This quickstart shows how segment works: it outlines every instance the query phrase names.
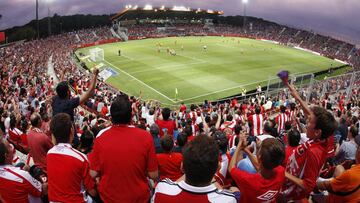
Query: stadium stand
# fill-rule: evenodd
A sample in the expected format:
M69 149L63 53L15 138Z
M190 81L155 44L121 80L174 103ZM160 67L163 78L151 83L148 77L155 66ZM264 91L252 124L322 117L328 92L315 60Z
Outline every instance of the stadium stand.
M57 81L66 81L70 89L70 98L76 98L90 89L92 74L75 63L72 55L76 48L98 42L113 42L114 38L109 27L104 27L80 30L38 40L13 44L0 49L0 86L1 141L0 146L0 202L19 202L28 200L27 194L47 200L47 187L49 187L48 199L52 201L76 201L72 199L61 199L63 192L54 190L56 184L62 186L66 193L76 192L75 198L82 197L82 180L88 191L88 196L96 202L133 201L148 202L153 193L152 202L173 201L187 201L202 202L218 197L219 202L235 202L234 196L241 202L283 202L293 200L313 200L324 202L327 197L329 201L345 201L360 202L359 182L360 140L359 130L360 82L359 74L360 62L359 52L354 45L311 32L296 29L257 19L249 19L250 29L234 26L220 20L210 28L201 23L167 22L176 29L157 30L158 24L144 23L125 25L130 40L152 37L199 35L237 36L276 41L289 46L297 46L317 52L327 57L344 61L352 65L352 72L319 81L312 85L310 94L307 86L297 90L285 80L286 90L282 90L275 96L249 95L238 100L213 101L181 108L168 112L156 101L142 101L141 96L127 95L101 81L97 83L94 93L86 102L74 110L72 128L68 117L62 114L66 135L63 140L56 130L62 132L61 118L53 119L52 103L56 93ZM57 139L54 148L48 150L47 160L52 164L48 175L44 165L39 166L29 152L27 139L34 131L50 137L53 133ZM184 148L183 159L177 150L177 162L171 165L172 151L164 149L165 156L156 156L154 145L159 146L158 138L164 134L166 139L173 138L174 148ZM69 173L78 179L59 180L54 173L61 168L62 161L55 161L64 152L75 159L62 158L80 170L69 170L68 164L62 174ZM127 132L145 139L137 142L132 137L107 139L108 135ZM290 146L288 135L295 130L301 133L298 147ZM352 144L344 153L356 156L346 156L340 161L333 159L343 152L345 143ZM118 154L109 154L105 162L98 161L105 148ZM281 127L277 118L280 108L287 119ZM69 142L73 136L78 137L80 143L71 146ZM39 115L43 123L36 125L30 120ZM350 128L350 135L342 135L342 128ZM110 185L105 184L108 177L117 177ZM264 128L259 135L253 136L254 129ZM172 182L184 173L189 175L180 177L178 183ZM173 200L168 193L181 197ZM120 144L131 151L121 151ZM179 158L184 164L184 171L179 163ZM139 189L135 183L141 184L142 195ZM215 168L217 163L221 163L220 169ZM120 174L116 167L123 167ZM49 72L52 66L56 74ZM157 124L160 128L154 135ZM119 94L123 98L119 105ZM157 161L166 162L158 166ZM171 178L162 180L157 177ZM125 191L130 187L132 192ZM176 175L170 176L173 171Z

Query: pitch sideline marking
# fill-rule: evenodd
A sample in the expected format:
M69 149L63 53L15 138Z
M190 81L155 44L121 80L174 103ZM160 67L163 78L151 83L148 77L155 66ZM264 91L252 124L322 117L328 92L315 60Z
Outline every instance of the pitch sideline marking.
M159 94L170 101L174 103L177 103L172 99L170 98L165 95L152 87L148 85L142 81L133 76L126 72L109 62L105 60L103 61L105 62L112 66L121 72L137 81L138 82L142 84L152 90Z

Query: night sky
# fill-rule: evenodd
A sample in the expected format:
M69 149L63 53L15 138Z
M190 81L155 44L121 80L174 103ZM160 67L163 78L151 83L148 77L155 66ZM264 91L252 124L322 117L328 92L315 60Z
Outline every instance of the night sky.
M247 15L259 17L294 27L304 28L308 30L313 30L322 34L330 35L360 45L360 0L249 0L247 7ZM86 1L82 0L39 0L40 5L39 10L39 18L47 16L49 4L52 15L56 13L60 15L85 14L108 14L118 12L127 4L143 6L149 3L155 6L165 5L167 7L171 7L175 5L196 8L220 10L224 11L226 15L243 15L243 6L240 0L162 0L133 0L129 1L117 0L90 0ZM0 0L0 14L3 16L0 20L0 30L19 25L23 25L35 18L35 0Z

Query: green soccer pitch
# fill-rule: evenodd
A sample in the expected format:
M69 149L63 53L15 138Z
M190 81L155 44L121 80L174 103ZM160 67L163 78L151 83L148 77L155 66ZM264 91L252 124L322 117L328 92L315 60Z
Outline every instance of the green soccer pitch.
M155 99L166 105L176 105L182 102L187 104L201 102L205 99L210 100L215 100L239 94L242 88L249 90L254 89L260 83L266 85L269 76L274 77L279 70L289 70L291 74L312 73L343 65L333 60L289 47L252 39L225 37L169 37L171 38L148 39L114 43L96 46L104 50L104 61L96 63L91 62L87 59L83 60L91 70L96 64L103 63L119 74L109 78L106 82L128 94L138 96L141 90L143 99ZM79 57L79 52L89 56L89 50L95 47L88 47L75 51ZM176 55L167 54L167 49L174 50ZM121 56L118 55L118 50L121 50Z

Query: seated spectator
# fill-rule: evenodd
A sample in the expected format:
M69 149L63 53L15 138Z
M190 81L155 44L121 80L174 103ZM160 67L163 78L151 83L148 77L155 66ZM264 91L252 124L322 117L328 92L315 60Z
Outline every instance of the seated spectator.
M159 167L159 171L160 179L161 180L168 178L173 181L175 181L179 179L183 174L181 170L181 166L183 159L183 157L181 153L175 152L172 151L174 144L172 137L170 135L166 135L161 138L161 146L163 150L163 153L157 154L157 158Z
M32 200L40 202L40 198L42 194L46 194L47 190L47 184L42 184L31 176L28 172L12 166L12 161L14 156L13 147L7 140L1 139L0 142L0 198L1 202L15 202L29 202Z
M350 169L346 170L340 165L336 168L336 174L334 178L329 180L318 180L317 187L321 190L327 190L329 193L328 202L334 203L337 202L360 202L360 144L360 135L355 137L356 149L356 164L351 167Z
M89 155L91 171L90 171L92 178L99 178L98 186L101 199L105 202L146 202L150 200L150 194L147 176L155 181L158 177L158 170L154 144L151 136L148 132L130 125L132 114L131 104L127 96L121 95L116 98L111 105L110 110L112 125L99 132L95 140L93 150Z
M50 202L86 202L92 198L86 196L85 191L92 196L96 196L97 194L94 181L89 174L89 163L85 154L84 154L71 147L71 140L73 140L74 130L70 116L65 113L59 113L53 117L50 124L50 129L55 140L56 144L53 148L48 151L47 158L47 169L49 189L48 196Z
M161 153L163 152L163 148L161 147L159 135L159 129L157 125L156 124L152 124L150 127L150 134L152 135L154 143L155 148L155 152L157 153Z
M32 126L29 131L28 136L28 143L30 151L29 150L30 155L33 159L35 165L37 165L43 169L45 172L46 170L46 157L47 153L53 146L53 144L48 136L40 129L42 125L42 120L39 114L35 113L33 113L30 118L30 121Z
M284 158L284 148L280 141L274 138L268 138L262 141L260 149L256 156L256 157L252 154L246 144L246 140L241 138L235 153L231 160L229 167L229 171L240 191L240 202L276 202L278 196L281 188L285 180L285 171L281 164ZM252 174L235 168L236 163L240 161L243 157L243 151L247 154L258 173Z
M339 164L347 160L355 160L355 158L356 150L357 146L355 142L355 138L358 134L358 129L354 126L352 126L348 132L347 139L348 137L348 141L346 141L342 142L342 144L336 148L335 157L335 162Z
M161 112L162 118L162 120L157 118L155 115L155 122L158 126L160 130L160 134L159 132L160 138L165 134L166 131L166 134L173 136L175 128L176 130L178 126L178 124L177 120L174 121L169 119L170 117L171 110L168 108L163 108ZM176 117L175 117L176 119L178 118Z
M173 150L175 152L177 152L182 153L182 149L185 145L187 142L187 135L183 132L182 132L178 134L177 139L176 145Z
M198 136L184 147L183 152L184 159L183 160L183 168L185 175L185 180L176 183L168 179L166 179L158 183L156 187L152 202L158 203L167 202L181 203L184 202L210 202L233 203L237 202L234 195L217 189L215 185L210 183L218 167L218 160L219 150L217 145L213 138L201 135Z

